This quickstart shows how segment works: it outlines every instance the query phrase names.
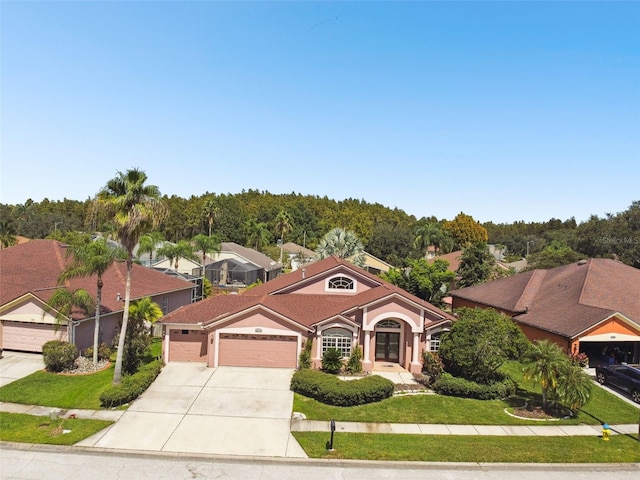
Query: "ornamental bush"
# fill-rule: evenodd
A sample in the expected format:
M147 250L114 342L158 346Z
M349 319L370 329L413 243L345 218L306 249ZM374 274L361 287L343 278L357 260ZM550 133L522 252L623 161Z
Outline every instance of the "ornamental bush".
M305 342L301 352L299 356L299 369L307 369L311 368L311 351L313 342L312 339L307 339Z
M43 360L47 370L53 372L59 372L68 369L73 368L76 358L78 358L78 349L72 343L56 340L46 342L43 346Z
M137 398L148 388L158 375L162 368L162 362L157 360L141 367L137 373L125 376L120 384L109 387L100 395L100 401L102 406L107 408L119 406L131 402Z
M516 384L510 377L490 384L481 384L459 377L455 377L448 373L443 373L438 380L434 383L432 387L435 392L439 394L444 395L485 400L506 398L514 394L516 390Z
M98 350L98 360L109 360L111 356L112 352L111 348L105 343L100 343ZM88 347L84 352L84 356L87 358L93 358L93 347Z
M367 376L361 379L348 381L341 380L335 376L317 370L305 369L294 373L291 383L291 390L302 395L313 398L325 404L339 406L355 406L380 401L393 395L394 385L392 381L376 375Z
M330 348L325 351L322 357L322 370L328 373L339 373L343 367L343 363L340 351L335 348Z

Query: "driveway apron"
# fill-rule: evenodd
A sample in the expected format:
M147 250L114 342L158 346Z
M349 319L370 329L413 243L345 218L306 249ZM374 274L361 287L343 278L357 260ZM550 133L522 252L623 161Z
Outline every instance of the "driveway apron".
M291 434L290 425L293 397L289 387L293 369L229 367L208 368L204 363L169 363L163 370L151 387L122 415L121 419L108 430L83 441L80 445L110 448L188 453L282 457L302 457L306 456Z
M9 352L5 351L0 361L0 387L8 384L18 379L22 378L45 368L42 354L17 352Z

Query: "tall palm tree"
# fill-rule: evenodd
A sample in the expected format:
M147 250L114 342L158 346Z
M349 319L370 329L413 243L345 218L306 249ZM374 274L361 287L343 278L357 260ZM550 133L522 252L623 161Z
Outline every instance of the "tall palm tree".
M279 261L282 265L283 257L283 247L284 239L285 235L291 231L292 227L292 220L288 212L281 208L276 217L276 221L275 230L280 236L280 257Z
M153 255L156 250L158 245L165 240L164 235L160 232L156 231L152 231L140 237L138 251L138 256L143 255L141 254L149 253L149 266L153 265Z
M71 263L63 270L58 279L60 285L73 278L97 276L97 286L95 316L93 352L93 363L97 365L98 361L99 339L99 331L103 282L103 275L113 264L117 260L123 260L125 255L123 249L110 247L104 237L100 237L92 242L77 242L70 245L66 250L65 254L67 258L72 257Z
M363 245L354 233L340 228L334 228L325 235L320 241L316 250L316 256L321 259L334 255L343 259L347 259L352 263L360 267L364 267L365 262L364 249Z
M214 199L209 199L204 202L203 208L203 216L207 219L208 227L208 235L211 236L212 234L212 228L214 224L216 219L219 215L219 212L217 204Z
M263 222L259 222L253 218L249 218L244 225L247 246L255 247L256 250L260 251L265 245L269 243L270 237L270 233L267 224Z
M47 313L54 315L56 320L56 329L64 321L71 323L72 317L75 312L82 312L83 315L87 314L90 315L93 313L95 306L93 299L89 293L83 289L76 289L70 290L63 287L58 287L48 301L43 312L43 316Z
M166 257L174 264L174 270L178 271L180 258L191 260L198 260L195 254L193 245L188 240L181 240L176 243L167 243L157 251L158 255Z
M0 221L0 249L15 245L17 241L15 229L12 224L8 221Z
M122 358L127 328L131 291L131 274L133 262L133 250L138 241L140 236L156 228L167 217L168 209L160 197L160 192L157 186L145 184L147 177L145 172L135 168L124 172L117 172L117 176L108 181L98 194L95 200L98 208L112 218L118 240L127 252L127 272L125 292L125 301L121 334L119 339L113 383L120 384L122 375Z
M202 259L201 268L202 286L203 290L202 294L204 299L204 283L206 276L205 277L206 258L208 253L219 252L221 249L219 239L215 236L207 236L202 234L198 234L193 239L193 244L197 250L201 252L201 261Z
M540 386L542 390L542 408L547 411L556 399L555 392L560 381L565 365L568 360L565 354L557 344L545 339L543 340L535 341L525 358L524 379L532 381Z

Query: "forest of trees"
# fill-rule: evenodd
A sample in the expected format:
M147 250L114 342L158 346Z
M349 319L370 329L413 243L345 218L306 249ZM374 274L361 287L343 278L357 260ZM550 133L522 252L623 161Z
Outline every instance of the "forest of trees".
M434 217L417 219L403 211L356 199L338 201L323 197L298 194L273 194L264 191L249 190L236 194L206 194L185 199L177 196L163 197L169 209L169 216L159 229L168 241L189 240L199 234L213 233L222 241L230 241L254 247L258 244L261 250L271 253L283 233L276 228L285 211L290 225L283 237L283 242L294 242L314 250L325 234L336 227L355 233L368 252L396 266L403 266L408 259L423 257L425 243L432 241L446 245L446 251L463 247L450 239L465 237L454 222ZM508 224L483 223L489 243L501 245L509 259L518 259L529 254L531 259L539 262L542 268L550 262L572 261L576 258L589 257L617 258L624 263L640 269L640 201L633 201L626 210L601 217L594 215L579 224L572 218L563 221L553 218L546 222L516 222ZM74 231L95 232L108 230L105 223L92 214L92 200L79 201L66 199L59 201L44 200L40 203L30 200L18 205L0 204L0 234L3 239L16 235L32 238L55 238ZM477 229L480 225L468 216L462 214L455 218L460 218ZM444 238L438 237L439 232L450 233Z

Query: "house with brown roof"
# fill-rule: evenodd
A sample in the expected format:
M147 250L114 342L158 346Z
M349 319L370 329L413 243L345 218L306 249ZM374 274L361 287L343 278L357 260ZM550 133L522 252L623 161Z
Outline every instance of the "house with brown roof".
M640 362L640 270L614 260L594 258L547 270L538 269L451 292L454 310L461 307L492 308L513 318L530 340L548 339L556 343L568 352L584 352L589 356L591 365L604 362L612 352L619 362L636 363Z
M424 301L364 270L336 257L329 257L250 289L239 295L218 295L180 309L163 318L164 332L163 354L165 361L203 361L213 368L222 365L296 368L304 342L312 341L312 361L318 368L325 350L336 347L346 359L356 345L362 346L364 371L373 371L376 366L394 364L412 372L420 372L422 367L422 352L437 344L436 337L449 328L453 317Z
M93 345L94 317L76 309L71 317L58 321L55 313L45 307L58 285L58 277L70 260L65 257L66 245L54 240L33 240L24 244L0 250L0 349L41 352L43 343L55 339L71 341L81 350ZM167 313L191 303L194 284L178 278L174 278L134 263L132 273L131 300L149 297ZM126 276L126 262L116 262L103 276L102 303L100 325L100 341L109 344L118 333L122 319ZM82 288L95 298L98 278L94 277L72 279L64 285L71 289Z

